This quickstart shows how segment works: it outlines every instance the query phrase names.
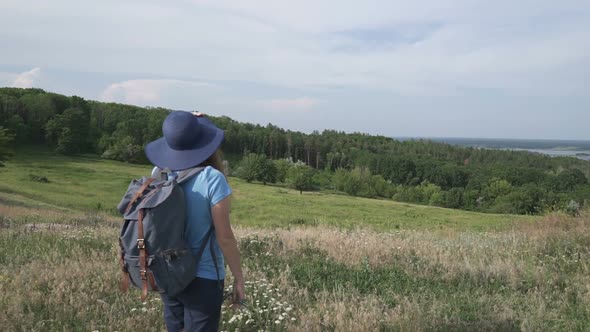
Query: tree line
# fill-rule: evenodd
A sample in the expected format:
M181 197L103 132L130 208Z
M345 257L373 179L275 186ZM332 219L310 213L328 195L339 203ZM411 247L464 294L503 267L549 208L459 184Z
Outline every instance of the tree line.
M210 117L225 132L224 151L233 161L230 168L235 174L249 181L285 183L300 190L321 189L337 191L357 196L386 198L400 201L487 212L535 214L553 210L565 210L574 206L585 206L590 198L590 163L573 158L556 158L532 153L460 147L426 140L400 141L388 137L332 130L316 131L309 134L283 129L271 124L265 126L239 122L227 117ZM45 144L61 154L96 153L104 158L136 163L147 163L143 150L144 144L161 136L161 125L170 110L92 101L74 96L70 97L35 89L0 88L0 161L3 160L3 145Z

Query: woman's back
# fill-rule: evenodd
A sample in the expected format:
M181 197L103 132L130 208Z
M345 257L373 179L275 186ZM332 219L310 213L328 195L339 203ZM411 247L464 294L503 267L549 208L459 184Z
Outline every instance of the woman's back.
M213 220L211 214L211 207L215 205L230 195L232 191L227 182L224 174L209 165L202 171L182 185L185 194L187 219L186 235L188 244L194 253L201 247L202 241L207 232L213 224ZM207 244L202 256L196 275L198 277L217 280L218 278L215 268L215 264L211 255L209 244ZM223 254L215 237L213 237L212 241L217 263L220 280L225 278Z

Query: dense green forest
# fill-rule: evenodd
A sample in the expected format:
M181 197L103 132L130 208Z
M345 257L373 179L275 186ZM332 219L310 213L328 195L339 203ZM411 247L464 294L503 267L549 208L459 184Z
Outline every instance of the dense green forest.
M487 212L533 214L563 209L573 214L590 201L590 163L573 158L555 158L531 153L458 147L429 141L399 141L388 137L328 130L308 134L282 129L270 124L265 126L238 122L226 117L212 117L213 121L226 132L223 150L231 158L230 172L247 180L268 183L281 182L299 190L323 189L337 191L357 196L386 198L400 201ZM147 163L143 150L144 144L161 136L161 125L169 110L160 108L143 108L134 106L85 100L77 96L69 97L36 89L0 88L0 165L10 154L9 147L38 144L46 145L63 154L95 153L105 158L137 163Z

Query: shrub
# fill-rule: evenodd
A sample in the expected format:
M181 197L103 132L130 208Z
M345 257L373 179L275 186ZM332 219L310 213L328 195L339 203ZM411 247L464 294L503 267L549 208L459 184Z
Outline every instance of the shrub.
M239 168L235 175L249 182L256 180L265 183L275 183L277 180L277 168L274 162L268 159L263 154L248 153L242 160Z
M312 189L313 185L313 175L314 173L312 168L306 165L295 164L288 171L286 180L290 188L292 188L300 191L300 195L303 191Z
M286 159L279 159L273 161L276 168L276 181L280 183L285 183L286 179L287 172L293 163L292 160Z
M463 198L464 188L455 187L453 188L452 188L448 191L444 192L443 197L443 205L444 207L457 209L462 207L463 205Z
M571 216L576 217L574 216L579 216L580 212L580 204L577 202L573 200L570 200L567 204L565 208L566 213Z

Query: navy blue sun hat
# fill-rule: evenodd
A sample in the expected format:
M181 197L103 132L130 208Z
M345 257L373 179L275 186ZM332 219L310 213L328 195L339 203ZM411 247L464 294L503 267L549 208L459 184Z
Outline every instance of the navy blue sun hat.
M224 131L218 128L209 120L203 117L198 117L188 112L182 111L173 111L167 116L162 125L163 137L151 142L146 145L145 150L146 156L152 163L162 169L168 168L172 171L178 171L187 169L198 165L209 158L219 147L224 137Z

